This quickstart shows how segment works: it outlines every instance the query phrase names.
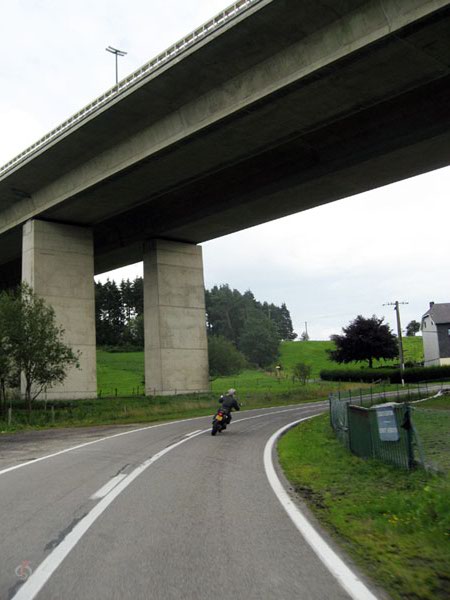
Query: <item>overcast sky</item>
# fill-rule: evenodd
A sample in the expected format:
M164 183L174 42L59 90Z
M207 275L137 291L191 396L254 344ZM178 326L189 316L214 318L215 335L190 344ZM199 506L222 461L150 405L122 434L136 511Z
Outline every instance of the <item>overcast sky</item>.
M450 167L292 216L203 244L206 287L226 283L242 291L250 288L257 298L278 304L285 302L290 310L296 331L301 334L306 320L311 339L326 339L359 314L384 316L395 329L394 308L382 304L397 300L410 302L401 308L403 327L412 319L420 320L430 301L450 302L449 256L450 252ZM0 38L2 42L0 76L0 165L6 162L115 83L114 57L104 50L108 44L128 52L119 62L119 77L123 78L231 3L221 0L80 0L68 3L63 0L1 0ZM136 265L110 274L110 278L134 277L142 274L142 265Z

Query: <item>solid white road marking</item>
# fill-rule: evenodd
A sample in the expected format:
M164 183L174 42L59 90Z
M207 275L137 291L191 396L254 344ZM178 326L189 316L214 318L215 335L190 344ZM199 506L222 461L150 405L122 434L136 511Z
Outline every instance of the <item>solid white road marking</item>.
M298 530L312 549L353 600L378 600L375 596L332 549L316 530L289 496L276 473L272 458L274 445L282 433L296 425L316 415L312 415L295 421L281 428L273 434L266 444L264 452L264 465L269 482L278 499Z
M125 474L120 474L110 479L102 488L101 488L90 497L91 500L100 499L104 497L122 480L128 476Z
M13 598L13 600L33 600L43 587L50 577L88 530L114 500L140 475L149 467L163 456L180 445L209 430L210 429L201 431L193 436L184 439L162 450L136 468L112 489L66 536L62 541L44 560L19 590Z
M47 455L16 465L4 469L0 471L0 475L34 464L69 452L102 442L111 439L156 428L202 419L209 418L209 415L202 417L196 417L174 421L167 422L143 427L115 434L84 443ZM313 402L297 405L288 411L298 410L300 408L307 407L313 405L318 406L324 403L322 402ZM264 416L286 411L277 411L266 413L258 416ZM265 410L263 409L253 409L245 412L251 412L254 410ZM268 407L267 410L271 410L278 407ZM236 419L235 422L237 422L245 419Z

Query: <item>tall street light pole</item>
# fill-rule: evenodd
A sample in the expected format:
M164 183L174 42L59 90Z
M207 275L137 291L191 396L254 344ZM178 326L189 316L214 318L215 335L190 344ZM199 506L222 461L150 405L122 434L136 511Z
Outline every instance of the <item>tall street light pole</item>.
M108 46L105 50L115 55L115 67L116 83L117 86L118 82L118 57L121 56L121 57L126 55L128 53L127 52L117 49L111 46Z
M401 327L400 316L400 311L399 306L400 304L405 305L409 302L402 302L396 301L393 303L387 303L383 305L394 306L396 312L397 326L399 346L400 367L402 387L404 384L404 375L405 367L404 360L403 343Z

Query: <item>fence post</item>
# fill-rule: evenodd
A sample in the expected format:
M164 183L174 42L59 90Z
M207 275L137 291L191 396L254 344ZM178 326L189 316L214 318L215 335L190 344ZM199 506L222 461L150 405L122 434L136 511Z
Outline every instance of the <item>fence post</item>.
M11 405L8 409L8 426L11 426L12 420L12 409Z
M55 422L55 410L54 405L52 405L51 410L51 416L52 424L56 423Z
M409 404L405 404L405 408L404 426L407 436L407 441L408 463L408 469L412 469L414 465L414 461L413 442L412 438L413 434L413 431L411 419L411 408Z
M361 408L363 404L362 393L362 389L360 388L360 404Z

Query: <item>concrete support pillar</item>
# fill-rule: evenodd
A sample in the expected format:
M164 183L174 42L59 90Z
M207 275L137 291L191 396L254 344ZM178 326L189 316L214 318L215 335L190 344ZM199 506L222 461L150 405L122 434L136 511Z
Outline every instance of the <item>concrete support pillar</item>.
M158 394L190 393L209 390L207 339L206 332L205 304L202 252L201 247L190 244L160 240L153 240L146 245L144 257L144 316L145 338L145 378L147 395Z
M44 299L55 310L56 322L65 329L64 341L72 347L74 351L81 350L80 369L71 368L64 383L51 388L46 393L47 399L64 399L93 398L97 396L96 365L95 307L93 249L93 235L91 229L36 220L30 220L23 227L22 280L32 286L34 292Z

